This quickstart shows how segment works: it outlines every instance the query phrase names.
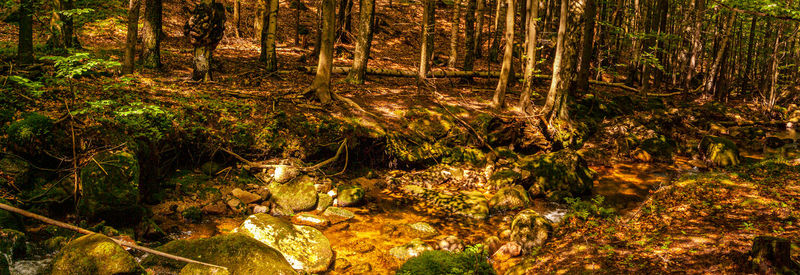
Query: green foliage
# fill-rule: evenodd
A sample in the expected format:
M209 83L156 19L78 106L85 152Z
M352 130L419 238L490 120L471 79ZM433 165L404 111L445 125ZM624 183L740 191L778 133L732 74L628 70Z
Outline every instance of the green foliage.
M116 121L125 127L131 137L151 141L158 141L163 139L168 135L173 132L173 127L172 123L174 115L166 110L156 105L147 105L140 102L138 103L133 103L127 106L123 106L114 111ZM102 101L94 103L98 106L103 106L111 103Z
M77 52L67 56L47 56L40 58L43 60L48 60L53 61L56 71L56 77L63 79L73 79L80 76L83 76L96 70L101 70L122 65L119 62L102 59L97 59L91 58L89 53L81 52Z
M20 76L16 75L12 75L7 78L7 80L16 85L25 91L32 96L37 97L41 96L45 92L41 89L45 86L41 82L37 81L31 81L30 79Z
M597 195L589 201L584 201L579 198L566 198L564 199L570 210L568 216L575 217L586 221L589 217L610 218L616 216L616 211L612 208L605 207L604 202L605 198L601 195Z
M42 143L48 142L54 124L53 120L46 116L36 113L29 113L21 120L13 123L7 128L7 132L9 140L12 144L16 144L22 146L39 142Z
M486 260L487 255L484 251L483 246L479 245L467 247L464 251L459 253L437 250L427 251L409 260L400 267L396 274L401 275L406 275L429 274L433 275L466 274L496 274L492 267Z

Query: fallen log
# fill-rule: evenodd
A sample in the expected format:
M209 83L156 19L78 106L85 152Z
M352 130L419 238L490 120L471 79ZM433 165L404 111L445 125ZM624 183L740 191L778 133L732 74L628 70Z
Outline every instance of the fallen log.
M17 208L6 204L0 203L0 209L14 213L49 224L87 235L94 234L101 234L69 224L51 219L40 215ZM183 262L198 264L221 269L226 270L228 269L225 267L203 262L198 261L175 255L170 254L152 249L109 237L113 241L119 245L142 251L148 253Z

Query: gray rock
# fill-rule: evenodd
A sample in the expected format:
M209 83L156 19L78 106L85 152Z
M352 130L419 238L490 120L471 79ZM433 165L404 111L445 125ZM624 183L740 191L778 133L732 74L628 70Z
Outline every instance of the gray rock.
M145 274L144 269L137 263L136 259L132 256L122 247L107 237L97 234L83 236L72 241L60 251L53 261L50 274L54 275L63 274Z
M231 191L231 194L245 204L249 204L260 201L262 199L261 196L243 190L239 188L236 188Z
M284 184L276 182L271 183L268 187L275 203L283 207L296 211L313 210L317 202L317 193L314 187L314 183L312 178L306 176L302 176Z
M242 233L255 239L281 252L287 261L296 269L311 273L317 273L326 271L330 265L333 259L333 252L329 240L318 230L312 227L294 225L282 219L265 214L256 214L249 217L234 231Z
M422 254L422 252L427 251L433 250L433 247L423 242L419 239L415 239L408 243L407 244L395 247L389 250L389 254L398 259L404 261Z

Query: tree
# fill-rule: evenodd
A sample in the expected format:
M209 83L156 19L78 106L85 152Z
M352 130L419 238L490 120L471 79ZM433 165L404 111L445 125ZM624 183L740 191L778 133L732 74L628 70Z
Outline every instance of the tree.
M34 61L33 44L33 28L32 21L33 5L32 0L21 0L19 11L19 22L18 45L17 60L18 64L29 64Z
M141 4L141 0L129 0L127 31L125 48L123 61L122 72L124 74L128 74L133 73L135 62L135 55L138 32L138 26L139 12Z
M57 49L71 48L76 44L73 32L73 21L70 15L64 13L65 11L69 11L73 9L73 0L52 0L53 8L50 25L50 35L47 41L49 47Z
M483 34L484 22L484 15L486 12L486 0L477 0L476 5L478 6L476 7L477 11L475 17L476 17L475 36L475 41L473 45L474 48L472 52L473 52L476 59L482 55Z
M184 35L190 38L190 44L194 47L193 54L193 68L192 79L196 81L209 81L213 80L211 69L211 65L213 61L213 53L224 34L224 24L226 19L225 10L223 5L212 0L202 0L204 1L196 5L189 20L184 27Z
M426 78L426 75L429 70L429 64L433 53L435 28L435 8L436 0L424 0L423 5L424 3L423 19L421 40L422 40L420 59L420 64L418 74L418 78L421 80Z
M160 50L162 27L162 11L163 5L162 0L146 0L145 3L145 21L144 21L142 38L143 44L143 50L141 58L144 66L151 68L160 68L162 64L160 58Z
M375 7L375 0L360 0L359 11L360 16L359 23L359 35L357 39L352 68L345 80L347 82L355 84L363 84L370 53L373 31Z
M473 69L475 57L476 32L475 23L476 4L476 0L465 0L468 1L465 13L465 54L463 67L462 67L464 71L472 71Z
M448 61L448 67L455 68L457 60L458 50L459 27L460 23L460 12L461 0L456 0L453 5L453 13L451 21L450 51L450 55Z
M269 0L269 6L266 10L269 12L264 16L265 23L264 34L262 34L260 59L264 64L267 71L272 72L277 71L278 67L277 61L276 44L276 36L278 16L277 18L279 4L279 0Z
M590 68L590 63L593 51L594 36L596 9L596 5L595 0L586 0L585 17L583 36L583 41L580 54L576 90L581 91L587 91L589 86L588 84Z
M530 98L533 92L533 84L534 79L533 76L536 70L537 56L537 34L539 11L539 0L532 0L530 9L529 10L530 14L528 17L529 26L527 28L527 39L526 62L524 70L524 84L520 99L519 106L521 111L525 112L530 103Z
M331 73L333 57L333 43L335 31L334 0L322 0L322 33L320 43L320 49L317 68L316 75L310 87L306 89L306 94L314 93L316 97L323 104L330 104L334 96L330 86L331 78Z
M492 106L495 109L502 109L505 103L505 96L508 86L513 64L514 36L514 23L515 19L514 4L514 0L507 0L506 18L504 35L505 37L505 48L500 77L493 97Z
M240 29L241 23L241 1L239 0L234 0L233 22L234 28L234 33L237 38L241 37Z
M716 84L716 80L720 73L722 64L724 57L725 52L727 49L730 38L732 32L735 16L736 15L732 14L727 17L726 23L721 26L722 31L721 32L722 37L714 59L713 64L709 71L709 73L705 80L704 85L704 92L709 95L715 93Z
M548 124L553 128L549 132L558 132L570 127L570 118L567 105L569 93L573 87L573 84L576 78L576 67L580 38L581 21L584 13L585 0L561 0L560 16L555 57L552 76L551 84L543 110L548 120Z

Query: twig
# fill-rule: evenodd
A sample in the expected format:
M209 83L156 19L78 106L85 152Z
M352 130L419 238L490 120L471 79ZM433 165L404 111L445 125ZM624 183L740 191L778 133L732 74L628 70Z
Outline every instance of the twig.
M58 221L33 213L11 206L6 204L0 203L0 209L8 211L49 224L74 231L85 235L98 234L107 237L103 234L95 232L62 222ZM167 258L188 263L200 264L203 265L227 270L227 268L225 267L203 262L198 261L148 248L124 241L108 237L109 239L120 245Z
M312 171L316 170L337 160L346 146L347 140L347 138L344 138L344 139L337 150L336 154L333 157L319 163L310 167L300 168L301 171L306 172Z
M452 117L461 124L470 130L478 139L481 143L483 145L490 149L493 152L497 154L497 152L476 130L467 123L458 117L453 114L448 108L439 102L437 96L441 95L438 92L434 91L435 95L433 98L435 103L441 107L443 109Z

